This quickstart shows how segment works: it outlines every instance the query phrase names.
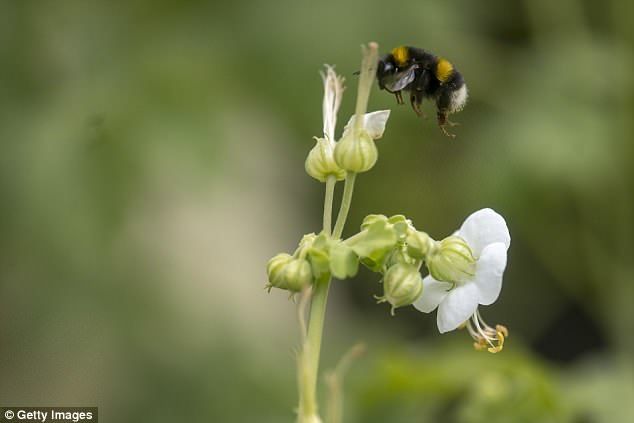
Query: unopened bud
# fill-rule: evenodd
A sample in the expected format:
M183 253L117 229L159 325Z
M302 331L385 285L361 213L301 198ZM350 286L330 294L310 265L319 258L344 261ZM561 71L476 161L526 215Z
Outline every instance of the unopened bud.
M391 254L386 264L388 268L400 263L401 264L413 264L417 261L407 253L406 249L402 247L397 247Z
M312 273L310 263L305 259L295 259L290 255L285 253L281 253L270 259L267 265L267 271L269 283L266 285L269 290L273 287L288 290L292 292L299 292L305 287L312 283Z
M335 147L334 142L324 138L316 138L316 144L310 151L305 162L305 170L310 176L321 182L326 182L327 178L332 175L338 180L343 180L345 177L345 171L336 164L334 157L334 151Z
M376 222L379 221L388 222L388 218L384 215L376 214L370 214L365 217L362 222L361 226L361 230L365 230Z
M288 263L293 260L292 255L285 253L280 253L275 256L268 261L267 266L267 272L269 283L266 285L269 290L273 287L279 287L283 284L284 274L285 268Z
M355 173L361 173L370 170L375 164L378 158L378 151L374 141L368 133L363 130L359 130L355 135L355 131L350 131L337 143L334 153L335 161L339 167L347 171Z
M386 301L392 305L391 313L394 314L394 309L409 305L415 302L421 296L423 289L422 278L416 266L398 263L389 268L385 274L383 283L384 289L384 295L380 300L381 303Z
M406 241L408 254L412 257L419 259L425 259L429 254L435 250L436 243L429 235L424 232L412 230L408 234Z
M472 278L475 274L476 261L474 257L471 249L465 240L457 236L450 236L439 242L436 249L426 256L426 263L432 277L437 280L454 283L462 283Z
M286 265L285 274L286 289L293 292L299 292L304 288L311 284L313 279L310 263L305 259L295 259Z

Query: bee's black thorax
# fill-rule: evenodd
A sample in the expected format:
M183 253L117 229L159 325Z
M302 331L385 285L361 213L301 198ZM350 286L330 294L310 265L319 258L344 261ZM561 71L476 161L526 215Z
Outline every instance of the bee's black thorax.
M448 60L437 56L423 49L409 46L399 46L381 58L377 68L377 79L380 88L396 95L397 101L403 104L402 92L408 92L410 96L410 101L415 112L420 116L424 115L419 107L425 98L435 101L439 117L439 125L443 126L448 114L455 113L463 108L467 98L467 91L463 76Z
M414 47L407 47L409 52L410 60L409 66L415 64L423 69L432 70L437 62L438 57L426 51L426 50Z

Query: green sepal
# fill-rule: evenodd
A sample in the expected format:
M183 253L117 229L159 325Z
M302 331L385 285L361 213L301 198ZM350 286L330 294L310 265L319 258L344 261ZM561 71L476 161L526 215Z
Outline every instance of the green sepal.
M379 215L372 215L364 220L365 227L356 241L350 245L356 254L361 258L361 262L371 270L375 272L382 271L385 263L389 258L391 251L397 246L397 236L392 225L388 223L387 218Z
M409 255L406 247L402 245L399 245L398 248L394 249L390 255L386 263L386 267L390 267L396 264L406 264L413 265L418 267L421 263L421 261L417 259L410 256Z
M355 276L358 272L359 260L352 248L340 241L336 241L331 245L330 252L330 270L333 276L340 280Z
M364 235L350 246L359 257L376 257L377 253L389 251L394 248L397 242L397 237L392 227L388 224L386 220L378 220L366 227Z
M411 223L404 215L395 215L387 219L388 223L392 224L397 237L400 242L405 241L409 233L411 228L412 228Z
M365 230L370 226L378 221L383 221L387 223L388 219L385 215L377 214L370 214L365 217L361 225L361 230Z
M380 257L378 261L370 258L369 257L365 257L360 259L360 262L370 270L377 273L382 273L385 267L385 262L386 262L385 258L381 257Z
M312 271L315 278L319 278L325 274L330 273L330 260L329 256L330 242L330 238L324 233L320 233L313 241L308 253L309 260L311 263Z

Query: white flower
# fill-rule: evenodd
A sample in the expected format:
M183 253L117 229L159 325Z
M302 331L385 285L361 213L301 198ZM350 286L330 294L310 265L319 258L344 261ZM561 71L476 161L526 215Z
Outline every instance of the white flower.
M324 94L322 106L323 118L323 128L324 138L334 143L335 139L335 130L337 118L337 114L342 100L343 91L345 90L344 83L345 79L341 76L337 75L332 66L326 65L325 64L326 72L321 74L324 84Z
M355 173L365 172L371 169L378 159L378 151L375 144L375 140L381 138L385 130L386 125L390 112L389 110L382 110L369 113L364 113L362 121L359 126L356 122L356 115L352 116L345 128L342 136L335 149L334 154L335 160L339 166L347 171Z
M437 280L430 276L425 277L423 281L424 288L422 297L413 305L420 311L429 313L438 307L437 322L439 331L443 333L454 330L470 319L469 330L479 346L493 352L501 351L501 345L508 334L506 328L499 326L494 329L486 325L481 319L477 310L479 304L489 305L496 301L501 290L503 274L507 260L507 251L510 245L510 235L504 218L491 209L482 209L469 216L458 231L453 235L464 239L471 249L476 262L474 275L459 281L446 282Z
M335 130L337 118L337 114L341 103L343 93L345 89L344 84L344 78L336 74L332 66L325 65L326 71L321 73L324 85L324 94L322 106L323 116L323 138L319 138L315 137L316 144L309 153L305 162L305 169L308 174L321 182L325 182L329 176L334 176L336 180L343 180L345 177L345 171L338 166L334 159L335 139Z
M386 124L390 114L390 110L381 110L364 114L363 119L363 128L368 135L374 140L380 139L382 137L385 130ZM342 138L346 137L350 131L351 131L356 120L356 115L353 115L345 126L343 133Z

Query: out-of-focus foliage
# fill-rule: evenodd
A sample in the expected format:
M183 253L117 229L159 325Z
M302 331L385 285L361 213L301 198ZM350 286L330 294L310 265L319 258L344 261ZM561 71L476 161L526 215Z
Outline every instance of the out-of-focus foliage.
M362 417L359 421L392 421L390 415L398 416L395 421L446 421L459 423L484 422L558 422L571 421L563 396L554 385L551 369L547 369L533 362L532 358L512 352L499 357L482 354L466 354L457 348L437 351L422 350L426 353L387 353L378 362L360 406Z
M356 227L367 213L404 214L437 239L450 234L471 211L492 206L506 217L513 238L503 292L496 305L483 310L486 319L507 324L512 333L503 353L492 356L471 351L466 333L437 335L434 317L401 308L394 319L370 297L381 290L368 272L332 288L322 369L331 368L345 348L360 337L369 341L368 356L354 365L347 382L346 421L548 422L609 423L632 420L633 279L634 162L633 139L632 4L621 1L456 1L248 2L45 0L0 2L0 405L98 405L105 422L174 421L291 422L296 401L293 348L298 342L293 304L282 293L264 294L265 261L276 252L290 250L303 233L320 230L322 186L304 174L304 158L321 129L321 83L317 72L323 63L332 63L349 80L340 118L344 122L352 112L360 44L375 39L384 50L405 43L426 48L453 61L467 79L471 101L455 119L461 123L454 141L441 136L429 104L425 121L384 93L373 91L369 109L393 109L374 170L358 177L349 224Z

